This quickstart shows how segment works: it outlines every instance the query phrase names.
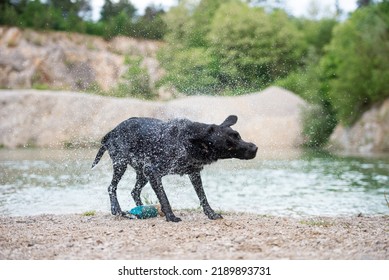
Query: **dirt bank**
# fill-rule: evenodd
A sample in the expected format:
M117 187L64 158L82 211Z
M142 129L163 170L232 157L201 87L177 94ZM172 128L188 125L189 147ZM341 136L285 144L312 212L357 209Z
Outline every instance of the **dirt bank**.
M28 217L0 217L0 259L389 259L389 216L370 217L314 218L299 219L261 216L250 214L224 214L224 220L210 221L199 211L175 211L184 220L179 223L168 223L161 217L145 220L132 220L113 217L106 213L98 213L92 216L78 214L70 215L47 215Z
M0 90L0 145L11 148L28 146L37 147L56 147L85 146L95 143L99 143L101 138L120 122L130 117L153 117L161 119L168 119L182 117L207 123L220 123L229 115L234 114L239 117L238 124L233 127L240 132L243 138L255 143L261 148L292 148L300 145L302 141L300 115L300 109L307 104L302 99L291 92L278 87L271 87L263 91L236 97L193 96L181 98L166 102L154 102L128 98L119 99L72 92L56 91L16 90Z

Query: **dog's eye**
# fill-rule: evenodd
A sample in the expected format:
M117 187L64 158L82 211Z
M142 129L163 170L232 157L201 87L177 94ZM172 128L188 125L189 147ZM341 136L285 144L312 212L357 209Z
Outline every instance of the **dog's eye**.
M231 149L234 145L233 141L227 140L226 143L228 148Z

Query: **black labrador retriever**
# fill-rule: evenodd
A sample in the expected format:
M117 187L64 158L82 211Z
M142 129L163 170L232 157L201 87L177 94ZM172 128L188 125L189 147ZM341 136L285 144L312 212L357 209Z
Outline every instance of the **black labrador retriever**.
M231 128L237 121L237 116L230 115L221 125L199 123L184 119L174 119L167 122L151 118L131 118L123 122L103 137L100 148L93 163L92 168L98 163L107 149L113 163L113 179L108 189L111 205L111 214L116 215L126 215L121 211L116 194L117 186L129 164L135 169L137 177L135 186L131 193L137 206L142 205L140 194L143 187L149 182L161 205L161 209L165 216L167 221L177 222L182 221L173 212L161 182L162 177L168 174L177 174L181 175L188 174L198 196L204 212L210 219L218 219L223 218L210 207L203 189L200 173L204 166L220 159L234 158L243 159L252 159L256 156L257 148L255 144L243 141L238 132Z

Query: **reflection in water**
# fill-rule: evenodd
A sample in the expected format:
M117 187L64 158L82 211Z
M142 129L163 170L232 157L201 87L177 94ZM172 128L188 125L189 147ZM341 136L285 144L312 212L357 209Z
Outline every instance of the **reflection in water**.
M231 160L220 161L205 168L202 174L204 186L210 203L216 210L231 211L247 211L262 214L296 216L325 215L384 214L389 214L383 192L389 193L389 156L382 156L369 158L338 156L320 152L295 151L275 151L269 152L259 151L256 160L247 161ZM32 215L46 213L79 213L89 210L109 212L109 203L107 188L111 179L112 170L110 158L106 154L99 165L92 171L90 167L95 155L96 150L48 150L32 149L28 150L0 150L0 215ZM199 208L199 201L187 176L165 176L162 181L173 208ZM129 168L118 186L118 197L123 209L130 209L135 205L129 194L135 182L135 173ZM158 201L148 184L142 194L143 199L149 203Z

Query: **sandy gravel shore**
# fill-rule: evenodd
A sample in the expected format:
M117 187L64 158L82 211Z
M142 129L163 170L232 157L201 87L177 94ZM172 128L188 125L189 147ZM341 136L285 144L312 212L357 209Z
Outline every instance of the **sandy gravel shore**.
M389 259L389 216L326 218L321 217L300 219L234 213L224 214L224 220L210 221L199 211L175 211L184 220L179 223L168 223L161 217L145 220L132 220L114 217L105 213L97 213L90 217L84 214L62 215L46 215L27 217L0 217L0 259Z

